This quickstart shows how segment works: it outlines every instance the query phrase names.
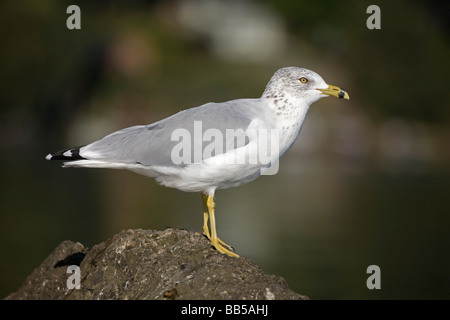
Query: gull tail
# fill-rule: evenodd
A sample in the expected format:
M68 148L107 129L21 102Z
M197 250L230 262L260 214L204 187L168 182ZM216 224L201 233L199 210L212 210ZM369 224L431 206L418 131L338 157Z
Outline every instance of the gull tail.
M79 153L81 147L76 147L74 148L68 149L49 154L46 156L46 160L60 160L71 161L80 160L84 160L87 158L83 158Z
M46 160L60 160L64 161L63 167L76 167L99 168L111 168L128 169L127 164L123 164L111 162L106 162L101 160L89 159L80 155L80 147L76 147L49 154L46 156Z

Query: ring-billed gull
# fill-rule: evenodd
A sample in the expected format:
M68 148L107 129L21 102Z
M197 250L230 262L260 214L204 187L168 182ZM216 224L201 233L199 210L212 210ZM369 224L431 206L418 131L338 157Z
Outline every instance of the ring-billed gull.
M99 140L85 146L68 149L47 155L46 160L64 160L64 167L81 167L126 169L154 178L162 185L190 192L201 192L204 216L203 233L218 251L233 257L238 257L233 248L218 238L216 230L214 194L217 189L240 186L257 178L268 169L278 164L278 160L292 145L297 138L310 105L321 98L328 96L349 99L349 95L341 88L327 84L318 74L305 68L285 67L276 71L267 85L261 97L256 99L240 99L219 103L208 103L198 107L184 110L172 116L151 124L134 126L114 132Z

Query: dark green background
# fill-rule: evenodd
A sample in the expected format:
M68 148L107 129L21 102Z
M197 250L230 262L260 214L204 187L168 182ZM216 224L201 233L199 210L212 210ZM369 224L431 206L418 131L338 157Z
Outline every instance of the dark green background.
M150 179L128 172L109 170L65 169L43 159L47 153L76 145L83 145L123 127L154 122L183 109L211 101L258 97L275 70L289 64L315 70L329 83L343 87L349 92L351 100L323 99L311 108L300 137L282 161L277 175L265 176L245 186L216 192L218 232L221 238L234 246L239 254L249 257L267 272L283 276L293 290L315 299L450 299L449 217L450 169L449 36L448 1L244 1L230 2L221 19L232 26L241 10L264 12L277 21L284 45L263 60L253 60L251 54L242 58L222 55L214 50L214 19L202 30L192 30L181 21L179 12L185 1L94 1L27 0L0 3L0 261L0 297L5 296L19 287L26 277L61 241L69 239L91 246L126 228L162 229L168 226L201 232L202 218L200 195L160 187ZM72 3L81 7L81 30L68 30L66 9ZM368 30L366 7L376 3L381 9L381 30ZM374 264L381 268L381 290L368 290L366 268ZM193 11L194 21L203 21L206 13ZM268 51L273 43L261 41L262 48Z

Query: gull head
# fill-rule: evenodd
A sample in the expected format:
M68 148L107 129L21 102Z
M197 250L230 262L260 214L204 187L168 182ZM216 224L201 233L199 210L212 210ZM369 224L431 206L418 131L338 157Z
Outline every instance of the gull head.
M349 99L348 93L342 89L336 86L327 84L316 72L304 68L294 67L285 67L276 71L267 85L262 97L270 99L285 99L295 103L295 102L305 104L308 106L321 98L328 96L333 96L338 98Z

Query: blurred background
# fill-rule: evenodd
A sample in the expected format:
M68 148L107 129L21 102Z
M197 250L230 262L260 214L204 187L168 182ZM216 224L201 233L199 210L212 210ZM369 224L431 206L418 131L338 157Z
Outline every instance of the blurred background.
M178 111L212 101L259 97L273 73L282 66L302 66L318 72L327 82L347 89L352 100L322 99L311 107L300 137L280 163L280 172L235 189L219 190L216 194L218 233L224 241L233 245L239 254L254 260L264 271L284 277L291 289L314 299L450 299L449 250L450 196L449 1L351 1L245 0L101 1L24 0L0 2L0 298L15 290L62 240L74 240L90 247L127 228L163 229L169 226L201 232L203 220L200 195L159 186L151 179L126 171L99 169L61 169L60 163L44 161L47 153L89 143L123 127L154 122ZM68 30L66 8L73 3L81 8L81 30ZM368 30L366 8L373 3L381 8L381 30ZM378 265L381 269L381 290L366 289L367 266Z

